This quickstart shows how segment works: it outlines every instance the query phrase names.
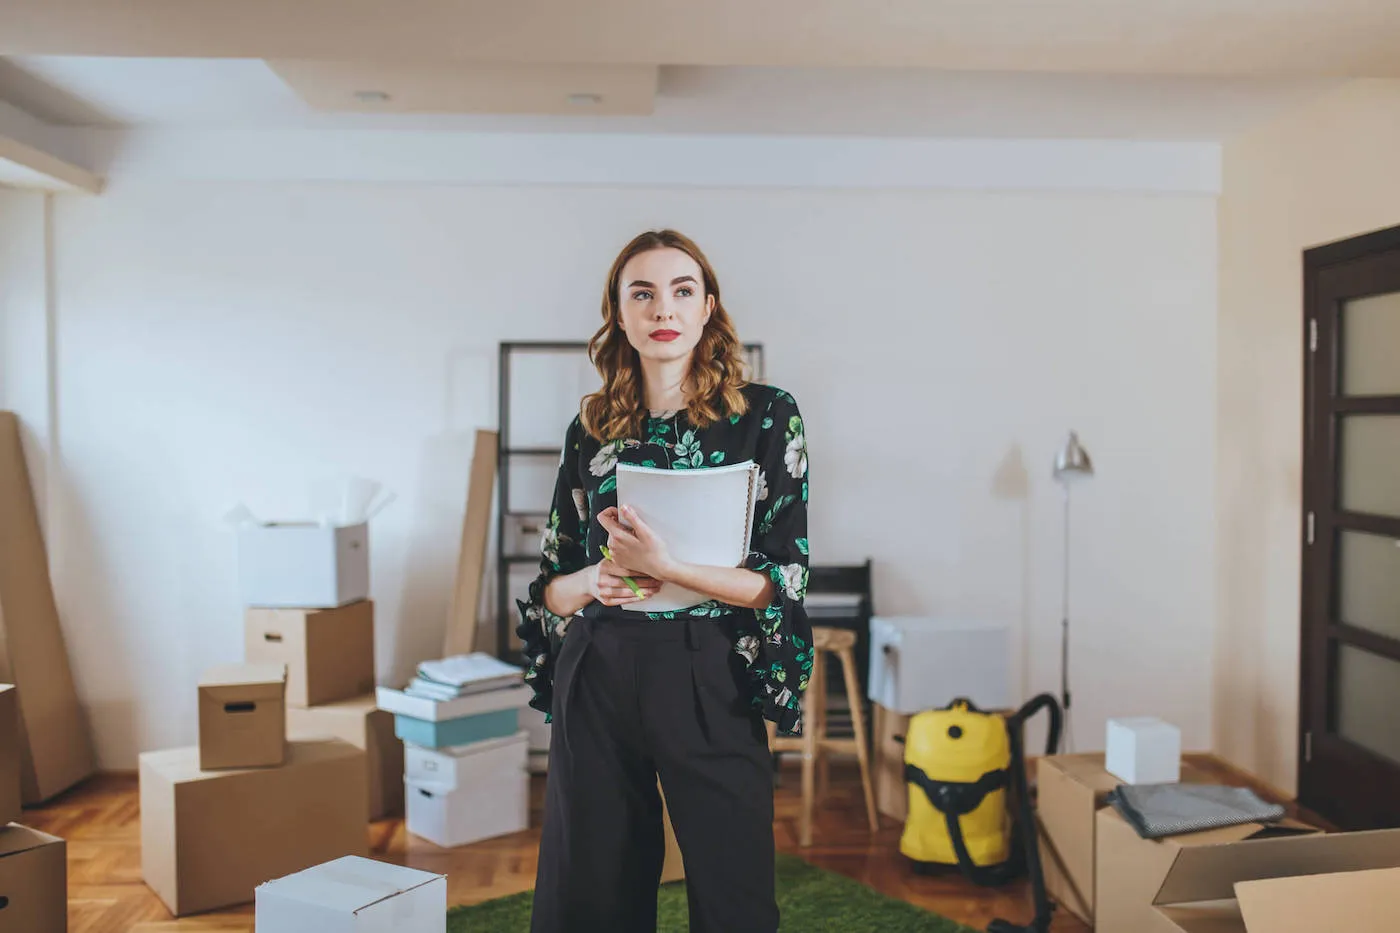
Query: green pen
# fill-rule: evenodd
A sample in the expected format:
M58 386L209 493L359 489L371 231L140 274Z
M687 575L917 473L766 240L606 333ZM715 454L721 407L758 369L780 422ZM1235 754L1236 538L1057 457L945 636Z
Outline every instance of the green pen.
M636 596L642 597L643 593L631 577L624 577L624 581ZM600 545L600 550L603 557L607 560L612 561L613 557L609 548L605 545Z

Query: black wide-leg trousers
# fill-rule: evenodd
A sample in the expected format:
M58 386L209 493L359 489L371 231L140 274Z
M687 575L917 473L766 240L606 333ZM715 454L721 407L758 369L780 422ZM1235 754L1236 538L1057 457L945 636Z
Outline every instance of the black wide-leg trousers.
M573 620L556 659L546 800L531 933L653 933L656 929L656 899L664 853L661 800L656 787L658 775L685 866L691 933L775 933L779 918L775 899L772 769L764 725L748 700L742 659L719 624L708 620L652 621L580 617Z

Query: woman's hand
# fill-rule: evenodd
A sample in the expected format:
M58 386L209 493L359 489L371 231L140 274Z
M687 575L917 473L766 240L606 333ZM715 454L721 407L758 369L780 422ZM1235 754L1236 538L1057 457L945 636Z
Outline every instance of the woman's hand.
M616 562L623 567L635 569L654 581L666 581L675 569L676 565L665 544L641 519L630 507L625 506L620 510L616 507L611 507L598 514L599 522L609 534L607 544Z
M654 595L660 589L661 583L654 578L628 569L612 560L604 560L589 569L590 593L594 599L606 606L615 606L639 601ZM643 595L637 596L624 580L630 577Z

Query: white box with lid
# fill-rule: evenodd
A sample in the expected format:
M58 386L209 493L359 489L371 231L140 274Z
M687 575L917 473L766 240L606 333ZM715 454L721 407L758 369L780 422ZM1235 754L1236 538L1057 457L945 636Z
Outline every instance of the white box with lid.
M244 606L266 608L335 608L369 597L369 559L368 524L336 525L293 523L245 524L238 529L238 571L240 596Z
M260 885L255 891L255 923L258 933L396 933L446 933L446 876L356 856L348 855Z

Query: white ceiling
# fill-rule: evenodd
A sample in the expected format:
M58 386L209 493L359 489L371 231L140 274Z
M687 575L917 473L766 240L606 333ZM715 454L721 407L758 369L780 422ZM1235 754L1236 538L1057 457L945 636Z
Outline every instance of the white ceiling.
M0 96L49 123L72 126L331 127L470 130L1169 139L1221 139L1311 94L1352 77L1400 77L1400 0L684 0L2 0L0 9L0 81ZM383 92L384 100L365 100L362 92Z
M1315 78L1218 78L952 72L923 69L762 68L662 67L651 114L636 116L590 116L584 108L576 116L517 116L450 113L377 115L361 104L356 112L332 113L313 109L265 62L258 60L108 58L23 56L0 61L0 96L52 124L413 129L548 132L756 133L883 136L1185 139L1218 140L1336 82Z
M819 67L921 67L963 70L1158 74L1400 76L1400 4L1390 0L756 0L120 0L6 0L0 7L0 55L29 54L397 61Z

